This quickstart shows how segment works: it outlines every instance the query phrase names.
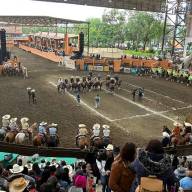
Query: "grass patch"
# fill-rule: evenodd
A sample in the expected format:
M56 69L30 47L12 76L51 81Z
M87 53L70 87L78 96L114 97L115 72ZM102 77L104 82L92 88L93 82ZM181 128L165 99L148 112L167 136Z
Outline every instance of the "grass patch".
M132 56L130 55L141 56L148 57L152 57L156 55L155 53L150 53L142 51L127 50L126 50L125 49L123 53L127 55L128 55Z

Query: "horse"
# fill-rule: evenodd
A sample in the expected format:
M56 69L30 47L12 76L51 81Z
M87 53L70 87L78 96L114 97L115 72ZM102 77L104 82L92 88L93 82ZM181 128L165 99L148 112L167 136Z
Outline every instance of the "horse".
M122 82L122 80L118 80L117 82L116 80L116 84L118 91L120 89Z
M15 141L15 137L17 134L17 132L15 131L10 131L8 132L7 132L5 137L4 140L5 142L12 143Z
M103 142L101 138L99 137L93 137L91 140L91 146L95 147L95 148L99 149L103 148Z
M188 115L187 116L185 122L187 122L191 124L192 124L192 113Z
M15 143L17 144L21 144L25 142L27 138L29 138L28 141L31 141L32 140L32 136L35 129L37 129L37 125L38 127L37 123L35 123L31 125L32 126L28 128L27 132L19 132L15 137Z
M77 146L81 149L85 149L90 147L90 139L88 135L80 135L82 136L78 136L77 139Z
M171 144L176 145L185 145L186 144L188 139L184 137L181 135L173 137L171 139Z
M94 84L93 82L93 87L96 91L98 88L101 92L102 88L102 82L98 80L98 82L97 80Z
M60 143L59 138L58 136L54 137L53 137L48 134L47 136L46 134L46 143L47 147L57 147L59 144Z
M106 147L107 147L108 144L112 144L112 140L111 137L103 137L102 142L103 140L103 146Z

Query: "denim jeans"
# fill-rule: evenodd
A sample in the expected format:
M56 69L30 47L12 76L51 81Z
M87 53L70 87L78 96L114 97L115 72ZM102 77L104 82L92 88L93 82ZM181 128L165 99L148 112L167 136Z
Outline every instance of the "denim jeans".
M100 175L100 178L102 186L102 192L111 192L111 191L108 186L109 176L104 175L106 176Z

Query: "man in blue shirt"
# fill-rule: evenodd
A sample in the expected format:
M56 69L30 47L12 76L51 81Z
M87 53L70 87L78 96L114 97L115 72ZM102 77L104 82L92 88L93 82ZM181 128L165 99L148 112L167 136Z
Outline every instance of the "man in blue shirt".
M188 162L188 170L186 172L186 177L182 178L180 181L180 187L184 190L192 190L192 162Z
M41 122L39 127L38 128L38 133L40 137L41 137L43 142L45 142L45 137L47 133L46 131L46 127L47 123L45 122Z
M54 123L53 122L50 126L49 131L51 141L49 142L51 142L51 146L54 147L56 147L58 142L56 141L58 141L57 128L56 128L58 125Z

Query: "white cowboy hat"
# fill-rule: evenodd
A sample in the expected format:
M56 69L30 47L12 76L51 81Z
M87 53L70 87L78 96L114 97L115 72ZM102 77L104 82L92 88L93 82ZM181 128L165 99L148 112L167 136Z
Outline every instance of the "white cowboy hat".
M31 87L27 87L27 90L31 90L32 88Z
M25 117L23 117L23 119L22 117L20 121L23 122L28 122L29 120L29 118Z
M47 124L47 122L44 122L44 121L40 123L40 126L46 126Z
M108 144L107 148L105 149L108 151L113 151L114 148L112 144Z
M17 178L13 180L13 181L9 183L9 192L23 192L28 185L29 183L29 181L24 179L23 177L19 177L21 178Z
M34 89L32 89L31 92L36 92L36 90Z
M184 122L184 126L187 127L192 127L192 124L188 123L189 122Z
M27 171L31 171L32 169L33 164L32 163L28 163L24 166L29 170Z
M170 135L166 132L164 132L162 133L163 137L168 137L169 139Z
M93 125L93 129L100 129L101 125L100 127L100 124L97 123Z
M59 124L51 123L50 126L55 127L59 126L57 125Z
M16 122L17 120L16 116L15 118L11 118L10 120L11 124L12 122Z
M182 124L178 122L174 122L173 125L176 127L182 127Z
M102 125L103 129L109 129L111 127L108 125L103 125L103 127Z
M2 119L9 120L11 116L8 114L7 114L3 116Z
M84 124L79 124L78 127L81 128L85 128L87 126Z
M13 173L18 174L16 173L21 173L23 171L24 167L22 166L17 165L19 164L14 164L12 169L10 169L10 172Z

